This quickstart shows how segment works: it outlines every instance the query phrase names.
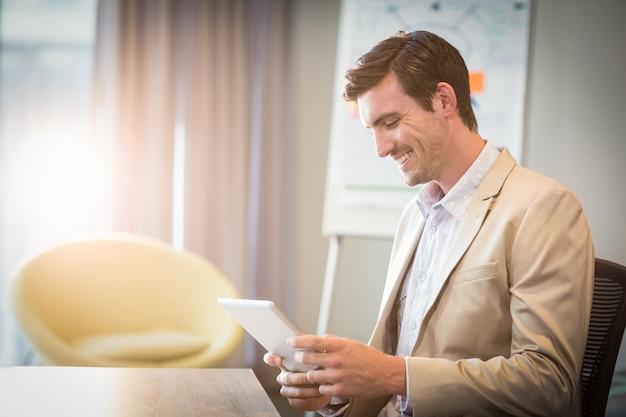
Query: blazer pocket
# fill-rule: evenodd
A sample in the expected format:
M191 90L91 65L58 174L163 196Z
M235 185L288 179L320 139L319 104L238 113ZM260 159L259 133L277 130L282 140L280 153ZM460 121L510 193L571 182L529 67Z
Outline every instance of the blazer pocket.
M460 269L453 273L451 281L453 285L465 283L474 281L492 279L500 276L500 274L497 261Z

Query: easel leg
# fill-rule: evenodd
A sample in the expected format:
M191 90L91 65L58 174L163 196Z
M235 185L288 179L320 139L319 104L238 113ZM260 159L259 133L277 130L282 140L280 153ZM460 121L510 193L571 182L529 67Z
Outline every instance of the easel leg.
M329 249L324 281L321 298L317 333L319 335L323 335L328 332L333 296L335 279L337 271L339 251L340 241L340 237L336 235L329 236Z

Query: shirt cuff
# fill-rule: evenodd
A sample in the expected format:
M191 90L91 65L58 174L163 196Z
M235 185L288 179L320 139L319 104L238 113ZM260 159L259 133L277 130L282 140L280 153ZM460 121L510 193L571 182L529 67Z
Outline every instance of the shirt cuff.
M410 381L409 372L409 357L404 357L405 361L406 383L406 399L404 405L403 403L405 409L408 408L412 409L411 404L412 404L411 393Z

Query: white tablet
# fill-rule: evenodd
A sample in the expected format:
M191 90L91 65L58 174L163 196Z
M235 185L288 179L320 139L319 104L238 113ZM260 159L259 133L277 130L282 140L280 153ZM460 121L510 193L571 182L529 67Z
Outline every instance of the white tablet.
M234 317L244 329L254 337L266 350L282 357L284 367L293 372L305 372L316 367L312 365L304 365L294 361L293 356L296 350L287 345L287 339L291 336L304 333L298 328L272 301L264 300L217 298L218 303Z

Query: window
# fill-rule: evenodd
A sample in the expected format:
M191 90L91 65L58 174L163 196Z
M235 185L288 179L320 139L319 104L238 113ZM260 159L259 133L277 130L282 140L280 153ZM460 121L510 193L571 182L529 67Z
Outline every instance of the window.
M0 364L19 364L20 350L10 317L6 278L12 265L30 248L62 233L81 231L87 220L89 204L93 204L90 194L98 180L95 167L90 158L90 93L93 47L95 35L96 0L3 0L0 4L0 202L0 341Z

